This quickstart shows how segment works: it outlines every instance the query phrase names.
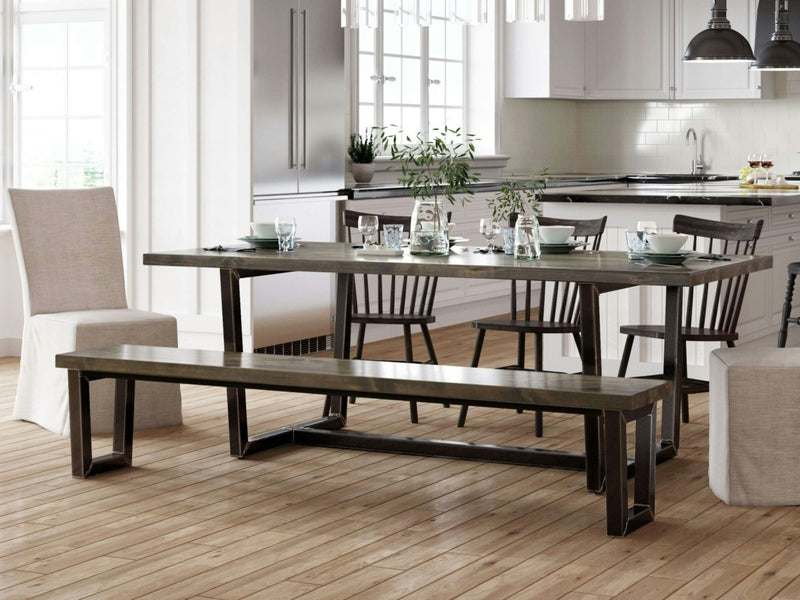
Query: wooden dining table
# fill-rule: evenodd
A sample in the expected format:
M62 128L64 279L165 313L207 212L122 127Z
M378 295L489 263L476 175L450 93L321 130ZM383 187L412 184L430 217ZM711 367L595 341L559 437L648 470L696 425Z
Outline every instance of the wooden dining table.
M640 285L665 287L665 342L663 358L663 376L673 382L672 391L662 402L660 439L656 453L658 462L677 456L680 443L680 388L684 377L680 338L683 309L683 288L771 268L771 256L731 256L726 260L687 259L682 265L660 265L628 260L626 252L602 251L574 251L569 254L550 254L533 261L519 260L507 255L474 253L468 248L454 248L445 256L418 256L405 253L401 256L363 256L350 243L304 242L291 252L263 249L246 252L195 249L148 253L143 256L144 265L219 269L220 273L224 350L243 352L240 292L240 279L296 271L332 273L336 276L336 311L333 355L338 358L350 358L350 278L356 274L385 274L463 278L573 282L579 284L582 374L602 375L599 311L599 297L602 293ZM246 397L244 388L228 388L229 428L231 454L239 457L271 446L260 443L261 436L249 436L246 424ZM601 425L598 417L586 415L585 422L587 472L590 457L600 445ZM330 412L346 417L346 398L334 396L330 400ZM587 487L600 491L604 485L599 472Z

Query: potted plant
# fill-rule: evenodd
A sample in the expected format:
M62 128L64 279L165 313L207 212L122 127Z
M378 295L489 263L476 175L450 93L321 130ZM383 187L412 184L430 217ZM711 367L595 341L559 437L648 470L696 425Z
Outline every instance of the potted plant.
M442 130L434 129L432 139L424 140L420 132L413 137L405 136L399 140L397 135L386 135L381 131L382 147L389 149L392 160L399 161L401 174L398 178L398 183L409 188L415 203L412 215L410 237L410 250L411 254L434 255L448 254L449 250L448 223L442 201L443 197L454 205L457 195L461 195L462 204L475 192L468 186L478 180L479 174L471 171L469 162L474 156L474 134L462 134L460 128L451 129L445 126Z
M351 167L351 172L354 178L357 183L368 183L372 180L374 173L374 161L377 151L377 142L375 139L374 134L365 132L363 136L357 133L351 134L348 150L348 154L352 162Z
M490 199L488 203L492 211L492 220L499 223L508 223L508 227L514 226L512 246L514 255L518 258L534 259L539 257L538 240L538 223L535 218L541 214L540 201L546 186L547 167L536 175L526 179L514 178L504 181L499 193ZM512 236L508 229L504 232L504 247L509 254L509 246L505 242Z

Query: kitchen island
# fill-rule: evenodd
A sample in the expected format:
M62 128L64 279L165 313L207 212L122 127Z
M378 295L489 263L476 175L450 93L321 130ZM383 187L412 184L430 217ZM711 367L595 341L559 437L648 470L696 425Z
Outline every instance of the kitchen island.
M603 215L608 217L606 233L603 242L603 249L625 249L624 231L635 228L637 221L654 221L660 230L669 231L675 214L685 214L706 219L751 223L763 219L764 225L756 254L773 255L773 269L752 275L750 279L738 327L740 339L736 344L750 343L775 345L786 283L786 267L789 262L800 261L800 190L753 190L740 188L737 180L715 182L672 184L634 184L623 182L561 187L548 190L544 199L544 212L547 216L570 218L596 218ZM622 325L633 323L660 323L663 319L663 297L657 290L642 287L616 293L604 299L601 311L607 329L604 355L609 361L607 368L614 368L622 352L623 337L610 335ZM661 359L662 343L651 340L638 340L628 371L631 375L653 373ZM576 357L567 340L548 342L546 368L557 370L574 368ZM689 344L687 361L690 377L707 378L707 354L718 344Z
M739 323L740 343L775 345L786 282L786 264L800 260L800 190L741 190L736 180L695 183L634 183L624 174L556 179L548 184L543 203L544 214L554 217L591 219L605 215L609 218L601 249L614 250L625 248L624 231L635 227L639 220L655 221L661 230L670 230L675 213L710 219L737 222L753 222L763 218L764 226L757 253L773 256L773 269L752 275ZM624 341L618 333L619 326L632 323L663 323L663 294L658 290L642 287L604 295L601 302L604 373L616 372ZM445 280L440 282L435 311L439 326L500 314L508 308L508 287L498 282L475 280ZM349 209L390 214L410 214L413 202L405 189L394 186L362 186L346 191ZM499 188L499 182L488 181L476 186L473 200L462 206L458 203L452 207L456 235L471 239L470 245L486 245L478 231L479 220L490 213L485 203ZM572 339L546 335L545 369L579 372L580 364ZM662 362L662 343L639 339L627 371L632 375L654 373ZM687 357L689 376L703 378L707 376L707 354L716 344L690 344Z

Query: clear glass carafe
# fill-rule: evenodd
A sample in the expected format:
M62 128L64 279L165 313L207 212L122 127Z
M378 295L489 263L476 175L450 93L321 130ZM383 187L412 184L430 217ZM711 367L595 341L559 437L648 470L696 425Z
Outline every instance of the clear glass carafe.
M449 253L449 241L447 216L441 201L437 199L416 199L411 219L410 234L410 253L417 255L445 255Z
M520 214L517 219L515 226L515 247L514 255L516 259L531 260L535 260L540 258L541 253L538 226L538 221L534 215Z

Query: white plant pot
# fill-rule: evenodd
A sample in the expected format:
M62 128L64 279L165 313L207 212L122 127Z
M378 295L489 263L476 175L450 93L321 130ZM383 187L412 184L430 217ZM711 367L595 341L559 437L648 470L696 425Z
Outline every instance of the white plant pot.
M355 181L358 183L369 183L373 179L374 173L374 163L352 163L351 168L351 172Z

